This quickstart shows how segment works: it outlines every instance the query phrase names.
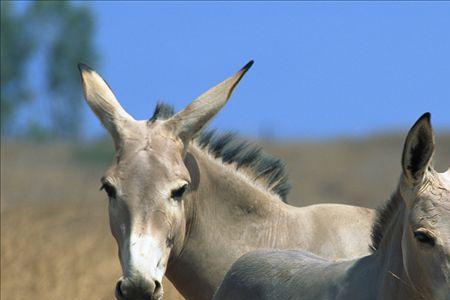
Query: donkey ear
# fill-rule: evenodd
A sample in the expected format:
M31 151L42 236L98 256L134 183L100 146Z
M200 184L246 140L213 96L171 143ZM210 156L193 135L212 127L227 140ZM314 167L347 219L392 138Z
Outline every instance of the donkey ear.
M403 172L407 179L414 183L416 183L422 180L431 162L435 147L434 142L434 136L430 121L431 113L424 113L416 122L410 130L407 136L404 147L402 158L402 162Z
M124 127L126 123L134 120L121 106L105 81L92 69L86 65L79 63L78 66L81 76L83 89L85 98L90 107L100 120L103 125L111 134L117 146L118 143L121 138Z
M166 121L166 124L174 134L182 139L184 143L189 142L218 112L226 103L230 97L234 89L239 82L252 65L254 61L249 61L239 72L207 91L195 100L184 109Z

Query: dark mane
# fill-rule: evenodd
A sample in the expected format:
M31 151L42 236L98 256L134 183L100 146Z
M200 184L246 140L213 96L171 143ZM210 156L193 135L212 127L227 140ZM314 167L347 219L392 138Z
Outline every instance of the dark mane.
M220 159L225 164L233 164L237 170L244 169L249 170L252 176L253 180L263 182L267 189L276 194L285 202L288 193L291 187L290 186L284 162L280 159L269 155L263 152L261 147L237 137L237 135L233 133L217 134L213 131L204 131L196 138L196 142L199 147L206 150L214 157ZM151 121L159 119L163 120L168 118L174 114L174 110L172 106L162 103L158 103L150 120Z
M398 190L394 192L389 200L381 206L377 208L376 214L376 218L372 226L371 241L370 249L373 253L378 249L383 239L384 234L387 228L395 214L402 200L401 196Z
M150 122L158 119L160 120L164 120L169 118L174 115L174 110L173 106L158 102L155 108L153 115L149 120Z

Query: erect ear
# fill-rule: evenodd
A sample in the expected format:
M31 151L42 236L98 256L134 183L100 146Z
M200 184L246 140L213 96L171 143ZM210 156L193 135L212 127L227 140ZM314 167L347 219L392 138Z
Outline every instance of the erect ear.
M416 122L410 130L407 136L404 147L402 158L403 173L408 180L414 184L420 182L423 178L431 162L434 151L434 137L430 121L431 113L424 113Z
M133 122L134 120L121 106L106 82L92 69L86 65L79 63L78 66L81 76L83 89L85 98L90 107L100 120L103 125L111 134L117 147L123 136L124 129L127 123Z
M184 109L166 121L166 126L177 136L181 138L184 143L188 143L218 112L227 102L236 86L244 75L252 65L254 61L249 61L239 72L207 91L195 100Z

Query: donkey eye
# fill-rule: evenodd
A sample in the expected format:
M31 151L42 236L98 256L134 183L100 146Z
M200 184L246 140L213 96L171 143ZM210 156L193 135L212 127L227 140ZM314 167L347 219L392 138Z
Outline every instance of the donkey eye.
M100 190L105 190L109 198L115 198L117 193L116 192L116 188L111 184L107 182L104 182L101 187Z
M425 244L429 246L434 246L435 244L435 237L433 236L429 233L425 231L419 230L418 230L414 232L414 236L420 243Z
M184 194L188 187L188 184L185 184L179 188L172 190L171 194L171 198L174 199L181 198Z

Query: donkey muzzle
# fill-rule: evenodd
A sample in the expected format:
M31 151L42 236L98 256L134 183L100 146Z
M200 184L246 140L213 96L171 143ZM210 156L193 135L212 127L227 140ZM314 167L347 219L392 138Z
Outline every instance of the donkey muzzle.
M156 280L149 280L138 277L132 278L126 277L118 280L115 291L115 295L118 300L161 300L163 295L163 289L160 281Z

